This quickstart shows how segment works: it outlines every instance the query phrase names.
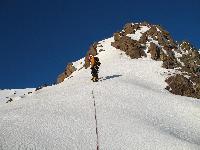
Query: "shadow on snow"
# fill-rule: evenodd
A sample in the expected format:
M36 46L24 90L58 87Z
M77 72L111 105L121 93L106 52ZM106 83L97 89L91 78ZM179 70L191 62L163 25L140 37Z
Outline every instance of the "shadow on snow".
M120 77L121 76L123 75L113 75L111 76L107 76L102 80L107 80Z

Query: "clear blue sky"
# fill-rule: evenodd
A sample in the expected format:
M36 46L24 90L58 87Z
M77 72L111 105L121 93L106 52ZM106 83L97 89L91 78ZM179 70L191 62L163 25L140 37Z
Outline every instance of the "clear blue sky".
M121 30L125 23L130 22L148 21L149 23L160 24L166 28L171 34L174 39L179 41L182 40L187 39L193 43L196 47L200 48L200 0L164 0L166 1L158 0L101 0L97 1L93 0L0 0L0 84L0 88L16 88L35 87L44 83L51 83L55 81L58 74L62 72L67 63L78 59L84 56L90 44L111 36L116 31Z

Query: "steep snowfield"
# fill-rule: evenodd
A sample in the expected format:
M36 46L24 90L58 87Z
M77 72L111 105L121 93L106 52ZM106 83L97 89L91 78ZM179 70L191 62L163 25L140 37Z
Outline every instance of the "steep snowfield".
M147 150L167 150L200 150L200 102L196 99L178 96L173 95L164 89L167 85L164 81L167 75L167 70L161 68L161 62L151 60L150 58L144 58L132 60L121 51L117 50L109 44L115 39L111 38L100 42L98 50L103 49L98 56L101 62L100 72L99 76L103 78L97 84L90 81L90 69L80 69L82 65L83 59L74 63L78 70L62 83L58 85L47 87L19 100L7 104L3 102L0 106L0 149L6 150L25 149L54 150L95 150L97 141L94 100L96 104L96 111L98 134L99 150L130 150L134 149Z

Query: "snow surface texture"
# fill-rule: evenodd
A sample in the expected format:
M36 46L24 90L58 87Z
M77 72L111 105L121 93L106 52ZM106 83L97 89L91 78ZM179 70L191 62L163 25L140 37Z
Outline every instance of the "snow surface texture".
M0 149L7 150L13 150L17 149L22 150L26 149L41 150L95 150L97 147L96 125L98 129L99 150L196 150L200 150L200 102L196 99L173 95L164 89L167 85L164 81L167 75L167 70L161 67L161 62L152 60L149 58L131 59L125 55L125 53L112 47L111 44L115 39L111 38L100 42L98 50L105 49L98 54L101 64L99 76L103 77L100 82L94 83L90 80L90 69L81 69L83 59L73 64L78 68L73 74L60 84L45 88L35 92L30 96L21 99L7 104L3 102L0 106ZM96 108L97 126L95 119L95 113L94 100L96 104Z
M2 102L3 103L8 102L8 100L12 99L13 101L20 100L22 98L29 96L31 96L33 92L35 89L33 88L29 88L25 89L14 89L0 90L0 106Z

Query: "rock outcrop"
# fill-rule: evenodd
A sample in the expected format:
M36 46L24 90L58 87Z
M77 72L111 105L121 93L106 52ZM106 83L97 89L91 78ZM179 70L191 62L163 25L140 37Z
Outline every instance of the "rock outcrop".
M172 76L167 79L166 80L167 84L168 82L168 87L165 88L167 89L172 93L177 95L188 96L192 97L196 97L195 90L193 86L193 82L192 84L191 80L188 79L182 75L178 75L180 74L173 76Z
M200 54L196 48L195 48L188 42L183 41L181 44L178 44L176 54L177 52L176 60L176 64L177 68L174 69L181 71L183 73L178 75L181 75L182 75L182 80L180 80L180 76L177 79L177 76L171 77L165 81L168 81L173 78L170 83L169 85L172 90L171 91L172 93L180 95L192 97L196 98L200 98ZM176 87L176 89L180 89L182 90L182 94L176 90L174 90L172 89ZM185 76L187 76L187 80L186 77L183 81L183 75Z
M98 55L97 54L97 47L98 43L95 42L95 43L90 46L89 49L86 54L85 58L85 62L84 66L86 69L90 66L90 62L89 62L88 58L90 54L94 56Z
M123 51L129 56L133 59L137 59L142 57L146 57L149 53L152 59L158 61L163 61L162 67L169 69L173 69L177 70L182 73L171 76L165 80L168 84L167 90L174 94L192 97L200 98L200 59L200 55L199 51L195 48L188 42L185 41L179 44L173 40L169 32L164 29L159 25L153 25L146 22L141 23L135 23L137 24L130 23L126 24L121 32L114 33L114 41L111 45L114 47ZM184 77L187 76L188 78Z
M161 59L160 58L160 49L155 43L151 42L149 47L148 51L151 55L151 58L155 60Z
M112 46L123 51L133 59L136 58L146 57L146 53L143 51L148 48L148 52L151 54L151 58L155 60L159 60L165 56L162 55L166 53L166 54L165 58L168 54L168 57L173 58L173 56L170 56L172 49L176 48L176 44L173 40L168 32L158 25L153 25L146 23L148 22L144 22L142 23L133 24L131 23L126 24L122 31L114 33L114 38L115 42L112 43ZM132 34L136 34L139 30L141 34L142 34L138 41L130 38L128 35ZM144 27L148 28L148 30L143 32L142 28ZM169 58L167 58L167 62L169 62Z
M65 78L69 77L75 70L76 72L76 69L73 65L72 63L69 63L65 69L64 72L59 75L57 79L57 84L63 82Z
M117 49L124 51L132 59L137 59L143 57L149 57L156 61L162 61L162 68L177 70L178 73L173 75L166 79L167 84L169 85L165 88L174 94L191 97L200 98L200 55L199 51L188 42L184 41L182 43L178 43L174 41L169 32L159 25L150 24L146 22L140 23L127 23L124 27L121 32L114 33L114 41L110 44ZM60 74L57 80L57 84L65 80L64 79L70 76L76 69L71 62L67 66L64 72ZM94 56L98 54L97 50L97 46L100 47L96 42L90 46L86 54L85 59L84 67L87 69L90 65L88 58L90 54L94 55ZM105 51L102 48L101 51Z
M110 44L113 46L123 51L129 56L133 59L136 58L141 58L142 56L146 56L145 51L144 53L143 47L138 41L134 40L133 41L130 37L124 36L121 37L116 41ZM115 39L119 37L117 36L119 35L114 34L118 37L113 37L115 38Z

